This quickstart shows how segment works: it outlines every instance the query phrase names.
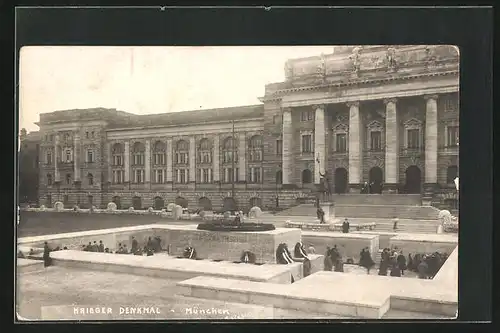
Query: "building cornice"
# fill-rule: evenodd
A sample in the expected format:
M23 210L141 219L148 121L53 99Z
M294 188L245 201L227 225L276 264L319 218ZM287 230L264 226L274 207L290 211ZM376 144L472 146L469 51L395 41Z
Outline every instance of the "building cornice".
M415 74L403 76L395 75L372 79L373 78L354 78L347 81L305 86L278 90L267 96L259 97L259 100L263 101L280 100L284 96L293 93L300 92L315 91L327 88L337 88L359 86L377 83L381 83L382 84L390 82L407 81L415 79L433 77L437 77L459 75L459 70L451 70L451 71L427 73Z

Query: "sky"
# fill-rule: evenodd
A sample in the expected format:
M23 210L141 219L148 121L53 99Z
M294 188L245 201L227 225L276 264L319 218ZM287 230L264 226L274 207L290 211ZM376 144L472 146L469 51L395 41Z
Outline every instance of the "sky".
M261 103L257 98L264 95L265 84L284 81L284 66L287 59L306 57L333 53L333 46L278 46L248 47L244 46L232 47L112 47L90 46L31 46L22 48L20 54L19 81L19 128L26 128L29 132L38 130L37 122L40 114L59 110L92 108L97 107L112 108L137 114L151 114L256 104Z

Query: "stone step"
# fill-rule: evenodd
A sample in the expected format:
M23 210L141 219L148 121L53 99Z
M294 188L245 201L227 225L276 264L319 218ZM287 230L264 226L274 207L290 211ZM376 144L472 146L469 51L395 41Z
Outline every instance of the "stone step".
M438 218L439 210L430 206L415 206L393 205L335 205L335 216L345 216L351 218L383 218L390 219L396 217L400 219L429 220L433 220Z
M334 194L332 198L336 205L341 205L345 204L350 205L397 205L416 206L420 206L422 203L420 194Z

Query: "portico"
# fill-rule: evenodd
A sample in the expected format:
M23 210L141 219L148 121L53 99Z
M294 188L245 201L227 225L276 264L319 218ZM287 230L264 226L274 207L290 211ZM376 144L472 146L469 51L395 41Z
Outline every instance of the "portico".
M425 187L428 192L437 182L438 134L438 114L437 107L440 94L447 94L458 91L458 82L452 73L423 82L420 78L393 79L381 87L374 86L366 87L367 83L361 82L357 84L330 86L327 92L324 87L308 88L307 93L299 88L284 92L281 101L283 111L283 149L282 160L284 185L293 185L296 161L293 150L297 142L292 144L297 128L302 124L295 124L291 119L300 119L292 114L312 109L314 113L313 152L310 156L309 165L313 166L314 183L319 184L320 174L329 171L332 179L336 168L335 161L333 170L328 170L328 160L338 147L332 147L331 143L333 111L342 108L347 109L348 118L345 122L347 130L346 160L347 158L349 191L358 193L363 183L371 180L364 168L365 162L378 151L382 165L382 189L384 193L396 193L404 182L399 159L401 151L409 148L425 149L424 163ZM409 142L408 133L402 132L412 129L403 124L401 114L407 111L401 109L399 105L409 99L421 99L426 109L422 110L425 115L425 127L421 129L423 139L417 143ZM380 126L374 131L381 131L380 140L372 134L371 126ZM374 113L378 120L369 121ZM380 109L373 109L373 104L380 105Z

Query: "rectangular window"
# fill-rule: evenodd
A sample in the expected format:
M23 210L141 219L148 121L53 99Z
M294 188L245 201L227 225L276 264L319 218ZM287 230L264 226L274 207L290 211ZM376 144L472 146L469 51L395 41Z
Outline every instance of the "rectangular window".
M459 130L458 126L448 126L448 130L447 145L449 147L455 147L458 145L459 139Z
M276 140L276 154L277 156L281 156L283 151L283 141L281 139L277 139L279 140Z
M124 183L123 182L124 172L121 170L113 170L113 183L118 184Z
M87 162L89 163L93 163L94 161L94 156L93 151L89 150L88 152L87 150Z
M445 100L445 102L444 107L445 111L449 112L450 111L454 111L456 108L456 104L457 106L456 100L452 99L453 98L449 98Z
M301 121L307 121L307 115L306 111L302 111L301 114Z
M52 164L52 155L51 153L47 153L46 156L46 163L48 164Z
M155 182L159 184L162 184L163 182L163 170L155 170Z
M412 149L416 149L420 147L420 130L418 129L411 129L407 130L407 148Z
M314 120L314 112L312 111L308 111L307 116L308 114L308 121Z
M179 182L183 184L187 183L187 178L186 171L185 169L181 169L180 172L180 177Z
M144 170L135 170L135 183L140 184L144 183Z
M274 115L273 118L273 124L280 124L282 119L282 116L280 115Z
M261 168L259 167L251 167L250 170L250 183L261 183Z
M310 135L303 135L302 138L302 153L311 153L312 151L312 136Z
M345 153L347 150L347 135L344 133L340 134L336 134L336 152L343 153Z
M66 162L71 162L71 152L70 150L66 150L66 154L65 152L66 158Z
M89 132L86 132L86 139L90 138L89 137Z
M381 151L382 146L381 137L381 132L379 131L373 131L371 132L370 133L370 139L371 145L370 147L372 151Z
M202 169L202 183L210 183L210 169Z
M52 185L52 176L49 174L47 177L47 185L50 186Z

